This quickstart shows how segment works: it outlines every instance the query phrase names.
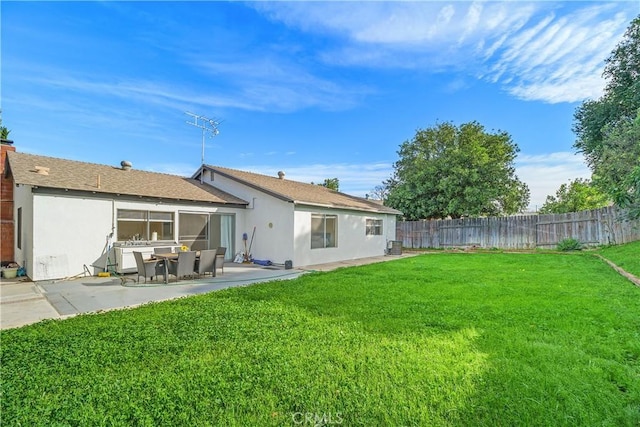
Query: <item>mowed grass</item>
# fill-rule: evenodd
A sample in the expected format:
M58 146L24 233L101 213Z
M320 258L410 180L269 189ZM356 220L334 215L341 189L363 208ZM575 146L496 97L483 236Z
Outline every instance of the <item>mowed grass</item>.
M624 245L610 246L599 249L596 252L600 254L628 272L640 278L640 241L636 241Z
M640 422L640 290L598 259L586 254L447 254L442 253L306 275L298 279L229 290L127 310L47 322L2 332L1 358L2 366L2 425L222 425L227 426L272 425L456 426L577 425L637 426Z

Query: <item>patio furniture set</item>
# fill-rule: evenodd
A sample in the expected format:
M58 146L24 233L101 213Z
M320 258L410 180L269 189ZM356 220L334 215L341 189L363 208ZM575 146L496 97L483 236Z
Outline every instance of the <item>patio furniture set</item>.
M216 277L216 272L219 267L224 275L224 259L226 252L226 247L218 247L217 249L194 251L187 251L171 252L171 248L155 248L153 254L150 259L144 259L142 252L133 252L136 262L138 283L141 276L145 278L145 284L148 278L152 279L163 274L164 279L164 283L168 283L170 274L175 276L176 283L180 278L189 277L201 277L211 272L212 277Z

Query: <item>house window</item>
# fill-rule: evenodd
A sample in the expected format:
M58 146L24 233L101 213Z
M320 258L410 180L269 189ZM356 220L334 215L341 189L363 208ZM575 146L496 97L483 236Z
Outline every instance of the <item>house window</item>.
M18 249L22 249L22 207L21 207L17 209L17 247Z
M131 210L119 209L117 212L117 224L118 228L117 237L117 241L138 240L150 240L154 233L157 233L157 240L173 240L174 213L170 212L161 212L137 210Z
M337 247L337 216L333 215L313 214L311 220L311 249Z
M366 219L366 235L382 235L382 233L383 221L379 219Z
M159 212L149 211L149 235L152 236L154 232L157 233L157 240L174 240L173 226L174 228L174 213L170 212Z

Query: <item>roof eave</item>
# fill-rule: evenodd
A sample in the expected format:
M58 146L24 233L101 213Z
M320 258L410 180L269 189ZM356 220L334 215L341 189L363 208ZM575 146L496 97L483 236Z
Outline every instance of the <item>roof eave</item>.
M365 208L349 206L342 206L327 204L309 202L293 200L294 205L299 205L317 207L332 209L346 210L363 212L381 214L402 215L401 211L391 210L369 209Z
M62 187L56 187L39 184L29 183L16 183L20 185L28 185L35 189L40 193L44 192L57 193L72 193L98 195L114 197L121 197L129 199L142 199L156 202L161 201L168 203L178 203L182 202L211 205L246 208L250 203L244 201L241 203L220 201L184 198L173 198L160 196L133 194L124 192L104 191L85 189L78 189Z

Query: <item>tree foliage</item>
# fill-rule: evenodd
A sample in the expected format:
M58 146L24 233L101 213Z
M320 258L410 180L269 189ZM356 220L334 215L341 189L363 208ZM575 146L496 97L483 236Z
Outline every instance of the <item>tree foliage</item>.
M529 204L529 188L515 176L514 160L519 149L506 132L489 133L477 122L464 123L458 127L445 121L427 129L419 129L413 139L402 144L398 153L400 158L394 165L394 175L384 183L389 191L386 204L402 211L409 220L433 218L511 214L521 211Z
M8 139L8 138L10 131L8 128L2 125L2 119L0 116L0 139Z
M336 178L329 178L325 179L323 183L318 183L317 185L326 187L327 188L337 191L339 191L339 180L336 176Z
M575 111L573 129L577 137L574 147L585 156L586 161L593 173L593 183L617 203L628 208L633 216L640 217L640 198L637 177L640 173L640 97L640 15L632 21L623 38L607 59L603 76L607 82L601 99L584 101Z
M609 201L608 197L597 189L589 180L578 178L568 184L562 184L559 188L554 196L547 196L546 200L539 212L543 214L554 214L575 212L603 207L607 205Z
M374 187L367 196L373 200L375 200L386 201L388 197L389 189L388 185L385 184L387 183L383 183Z
M607 189L615 203L624 208L628 208L628 216L635 219L640 218L640 109L634 121L620 124L606 135L604 147L602 151L602 162L594 172L594 180L596 184L603 188Z

